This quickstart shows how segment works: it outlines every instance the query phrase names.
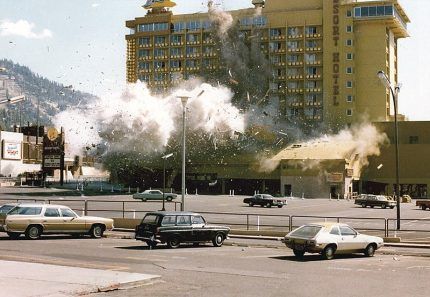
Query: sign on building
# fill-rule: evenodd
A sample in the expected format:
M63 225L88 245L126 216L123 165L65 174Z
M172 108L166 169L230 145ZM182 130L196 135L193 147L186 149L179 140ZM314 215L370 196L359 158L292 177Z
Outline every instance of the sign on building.
M43 170L48 171L52 169L60 169L62 166L64 158L64 142L63 135L59 133L55 128L49 128L44 136L43 141Z
M327 182L330 183L343 183L343 173L327 173Z
M15 142L11 142L3 140L2 145L2 157L3 159L12 160L21 160L22 158L22 150L21 143Z

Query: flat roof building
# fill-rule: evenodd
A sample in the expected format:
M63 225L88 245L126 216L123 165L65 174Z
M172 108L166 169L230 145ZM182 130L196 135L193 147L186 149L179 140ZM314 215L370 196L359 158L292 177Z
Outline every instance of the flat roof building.
M374 1L356 0L255 0L249 3L254 4L253 8L230 11L240 36L244 36L245 40L258 38L259 48L271 67L272 76L268 78L268 85L260 88L270 89L269 99L278 106L280 116L294 123L325 124L333 130L338 130L362 119L364 114L369 121L391 121L392 107L389 91L379 80L376 74L381 70L387 74L391 82L396 85L398 76L397 45L398 39L408 37L407 24L410 20L397 0ZM175 4L170 1L149 1L144 7L149 10L146 15L125 22L131 33L127 35L127 81L132 83L138 80L145 81L153 91L166 91L180 83L182 79L198 76L203 72L223 70L222 53L217 49L209 13L175 15L168 9Z

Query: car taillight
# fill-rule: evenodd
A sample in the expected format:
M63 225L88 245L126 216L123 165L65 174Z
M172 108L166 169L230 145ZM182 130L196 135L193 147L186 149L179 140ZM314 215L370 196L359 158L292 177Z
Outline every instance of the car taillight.
M155 231L155 234L158 234L160 230L160 228L158 226Z

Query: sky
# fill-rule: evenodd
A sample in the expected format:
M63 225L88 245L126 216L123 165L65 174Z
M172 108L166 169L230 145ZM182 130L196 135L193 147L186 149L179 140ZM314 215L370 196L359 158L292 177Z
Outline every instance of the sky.
M115 92L124 87L126 78L125 61L126 48L125 35L130 32L125 26L125 21L146 15L144 10L141 6L147 1L141 0L0 0L0 58L6 58L28 67L38 74L66 85L72 85L77 89L101 96ZM410 120L430 120L430 88L426 87L430 79L430 73L426 67L430 62L430 32L427 28L428 22L427 15L430 10L430 0L399 0L412 21L408 27L411 38L399 40L399 81L402 85L399 101L399 112L406 115ZM174 13L185 13L202 12L207 10L207 0L176 0L177 6L173 9ZM227 10L251 7L251 0L224 0L224 8Z

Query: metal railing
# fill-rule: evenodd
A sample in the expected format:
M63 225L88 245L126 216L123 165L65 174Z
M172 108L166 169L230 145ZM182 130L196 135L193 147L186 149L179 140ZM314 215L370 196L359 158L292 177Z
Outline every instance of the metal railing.
M401 219L403 228L402 230L396 230L395 224L398 220L379 217L364 218L360 217L328 216L286 215L251 213L219 212L197 211L201 214L204 214L207 221L212 224L221 224L244 229L251 231L280 231L289 232L303 224L317 221L347 223L359 231L367 231L383 233L386 238L393 234L396 236L400 233L417 232L430 233L430 219ZM77 212L82 212L83 216L91 213L114 213L123 218L142 218L146 213L155 210L139 210L129 205L137 205L141 206L151 204L160 204L162 201L147 201L143 205L141 201L123 200L105 200L83 199L45 199L41 198L31 199L30 198L1 198L0 201L13 202L29 202L53 204L63 204L67 205ZM181 202L174 201L170 202L166 202L166 206L170 205L176 211L180 209Z

